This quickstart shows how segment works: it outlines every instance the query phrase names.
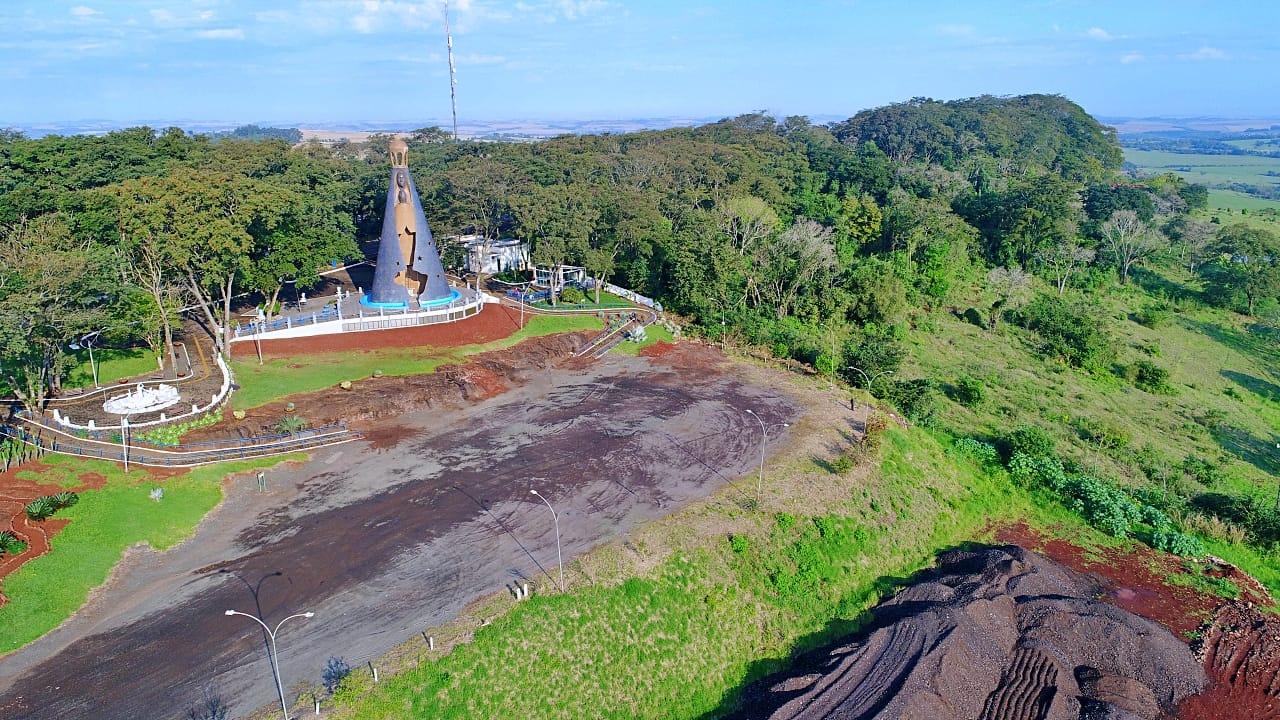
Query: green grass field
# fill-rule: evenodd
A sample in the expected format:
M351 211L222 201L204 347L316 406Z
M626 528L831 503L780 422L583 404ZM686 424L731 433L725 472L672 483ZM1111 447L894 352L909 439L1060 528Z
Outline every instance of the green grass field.
M601 321L591 315L558 316L530 315L524 327L506 338L488 343L447 348L428 347L385 349L352 353L321 353L272 359L260 366L255 359L237 359L232 362L233 371L242 388L232 396L232 408L247 409L263 405L290 395L324 389L345 381L369 378L377 369L389 376L429 373L446 364L461 362L468 356L481 352L509 347L527 338L566 332L602 329Z
M52 539L50 552L28 562L0 583L8 602L0 607L0 654L13 651L56 627L83 605L91 590L103 583L126 549L142 542L157 550L167 549L191 536L200 519L222 500L221 482L226 475L305 458L301 455L202 467L159 481L140 468L125 474L118 464L49 454L44 459L51 469L30 478L72 487L81 473L96 472L108 478L105 487L81 493L79 502L55 515L71 522ZM164 498L156 502L148 496L156 486L164 489Z
M579 304L568 304L561 302L554 306L545 301L534 303L535 307L547 309L611 309L635 307L635 304L614 294L602 291L600 303L596 305L594 291L585 291L587 302Z
M1267 175L1268 172L1280 173L1280 158L1243 155L1186 154L1163 151L1138 150L1126 148L1124 152L1125 161L1135 164L1142 171L1155 173L1173 172L1189 181L1210 186L1209 207L1211 211L1233 211L1238 215L1241 210L1254 211L1270 209L1280 212L1280 201L1266 199L1222 187L1231 183L1242 183L1263 187L1280 187L1280 176ZM1236 143L1257 141L1232 141Z

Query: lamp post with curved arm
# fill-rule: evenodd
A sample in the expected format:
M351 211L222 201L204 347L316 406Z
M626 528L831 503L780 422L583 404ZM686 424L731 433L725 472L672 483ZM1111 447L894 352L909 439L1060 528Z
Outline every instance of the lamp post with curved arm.
M552 513L556 536L557 554L559 578L558 586L563 591L564 587L563 568L561 549L560 532L558 526L558 515L548 500L535 489L530 489L531 494L536 496L542 499Z
M765 452L768 439L767 428L761 417L751 409L747 409L746 412L754 417L760 424L762 431L762 436L758 477L757 505L761 505L763 500L763 467L765 459ZM789 427L789 423L780 423L779 426L783 428Z
M268 625L255 615L228 609L224 612L226 616L240 615L252 619L260 625L268 635L270 642L270 657L273 676L278 691L282 709L282 716L285 720L289 720L289 715L278 664L278 655L276 643L277 634L283 624L291 619L299 617L310 618L315 614L309 611L288 616L280 621L273 630Z
M850 365L846 367L859 373L863 377L866 382L866 388L869 393L872 393L872 386L875 380L885 376L894 374L894 370L886 370L870 375L858 367Z

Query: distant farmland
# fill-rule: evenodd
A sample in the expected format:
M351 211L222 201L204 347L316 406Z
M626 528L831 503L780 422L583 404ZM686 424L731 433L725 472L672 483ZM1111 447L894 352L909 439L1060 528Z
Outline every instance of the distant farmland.
M1123 153L1126 161L1149 173L1174 172L1189 181L1210 186L1210 206L1216 209L1242 210L1280 209L1280 201L1269 200L1225 188L1234 182L1268 188L1280 187L1280 159L1251 155L1224 155L1177 153L1162 151L1138 150L1125 148Z

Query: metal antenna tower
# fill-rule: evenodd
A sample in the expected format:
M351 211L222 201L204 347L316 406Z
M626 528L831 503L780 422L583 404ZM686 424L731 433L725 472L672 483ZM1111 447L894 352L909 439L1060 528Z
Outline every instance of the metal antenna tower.
M453 126L453 138L456 142L458 138L458 128L456 106L456 69L454 61L452 41L449 19L449 15L448 0L444 0L443 4L444 20L446 33L448 64L449 64L450 86L452 118Z

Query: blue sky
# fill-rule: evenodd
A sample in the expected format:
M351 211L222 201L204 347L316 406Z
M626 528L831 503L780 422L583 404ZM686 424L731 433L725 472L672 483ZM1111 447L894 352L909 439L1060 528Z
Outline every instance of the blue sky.
M993 0L828 0L707 2L663 0L455 0L451 3L459 83L459 115L466 120L725 116L764 108L776 114L849 115L860 109L917 96L947 99L986 93L1052 92L1067 95L1097 115L1280 116L1280 44L1275 37L1280 3L1236 0L1042 0L1000 3ZM162 120L313 123L426 121L448 117L448 89L440 1L330 0L241 1L7 0L0 4L0 126L96 118L123 123Z

